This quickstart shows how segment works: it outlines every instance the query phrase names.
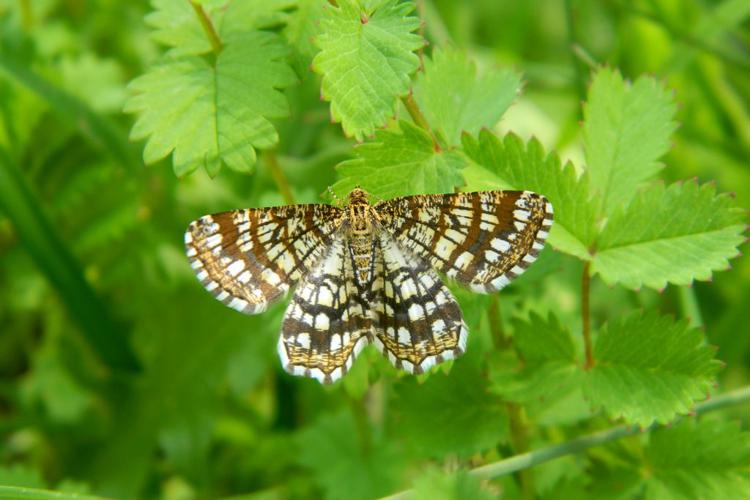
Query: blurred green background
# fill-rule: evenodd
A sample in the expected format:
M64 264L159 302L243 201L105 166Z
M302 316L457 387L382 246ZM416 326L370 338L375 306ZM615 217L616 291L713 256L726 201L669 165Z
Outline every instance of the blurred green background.
M333 166L350 156L353 144L329 118L328 104L319 100L320 82L306 64L314 51L296 54L299 83L286 91L292 116L276 123L281 139L273 155L261 153L255 174L245 176L225 169L213 180L203 172L177 180L168 160L145 168L141 159L142 144L127 140L133 117L122 113L128 84L162 54L143 18L153 9L146 0L0 0L0 484L94 493L117 498L278 498L303 497L366 498L396 492L423 476L431 462L449 470L507 456L507 428L485 424L508 409L472 399L473 368L455 369L445 387L431 389L395 372L374 352L366 352L343 382L329 388L282 372L275 349L284 303L255 318L243 316L221 305L200 287L183 254L182 233L190 221L205 214L237 208L284 204L277 177L285 176L295 202L321 202L320 194L337 180ZM580 119L591 69L597 63L619 68L628 79L650 72L675 91L680 125L662 175L668 181L690 178L717 182L719 191L736 193L738 206L750 207L750 1L654 0L618 1L425 0L417 2L426 38L435 46L453 45L468 52L482 67L512 67L524 75L525 90L496 129L539 138L546 147L582 166ZM679 315L699 316L726 367L719 376L722 389L749 383L750 333L746 319L750 306L750 258L734 259L732 272L717 273L711 283L697 283L687 298L678 290L629 292L593 282L593 316L599 322L636 307L652 307ZM555 272L517 283L501 304L505 321L518 311L560 308L559 315L577 315L580 263L552 252L549 258ZM585 467L567 464L541 474L540 496L552 495L557 480ZM587 428L585 420L572 418L544 434L551 441ZM461 292L459 298L468 318L486 309L488 299ZM491 335L485 326L477 327L473 348L478 357ZM441 421L451 418L468 434L441 436ZM488 453L461 450L462 439L491 445ZM514 492L511 478L490 485L489 492Z

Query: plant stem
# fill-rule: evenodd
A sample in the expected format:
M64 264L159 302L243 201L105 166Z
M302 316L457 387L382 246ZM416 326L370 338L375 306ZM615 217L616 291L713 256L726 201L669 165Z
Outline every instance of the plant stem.
M269 167L270 171L275 183L285 202L290 205L295 204L295 200L283 170L280 165L275 151L269 150L264 152L264 158Z
M424 116L415 99L412 92L409 92L402 100L407 110L417 126L428 132L432 139L436 153L442 151L442 148L438 139Z
M195 12L208 38L214 53L218 55L221 51L223 47L221 40L210 19L201 5L193 0L188 0Z
M661 426L655 424L644 430L637 426L620 426L579 437L563 443L549 446L533 451L525 453L472 469L469 473L481 479L495 478L547 462L556 458L584 451L590 448L624 437L643 432L649 432ZM750 402L750 386L745 386L702 402L695 406L695 414L697 415L745 403ZM387 497L390 500L406 498L412 493L409 489Z
M19 8L21 16L21 25L24 31L29 32L33 25L33 13L30 0L19 0Z
M439 12L435 7L431 0L423 0L422 5L422 9L420 13L420 18L422 18L431 37L435 41L435 45L441 47L449 46L453 43L452 38Z
M0 486L0 498L19 500L25 499L32 500L69 500L74 497L77 500L109 500L104 497L79 494L75 494L32 488L13 486Z
M590 261L586 261L583 266L582 279L582 330L584 342L585 354L585 360L584 369L588 370L592 368L594 364L593 350L592 348L590 318Z
M576 54L576 49L579 45L576 40L575 19L575 13L571 0L565 0L566 25L567 29L568 44L572 55L572 63L574 70L575 87L580 103L584 102L586 98L586 82L588 77L582 62ZM579 106L579 117L582 112Z
M516 403L506 403L509 415L509 421L511 433L510 438L513 451L516 455L522 454L527 452L529 448L528 441L528 430L525 421L525 415L522 406ZM526 468L518 471L518 478L521 488L521 495L523 499L530 500L534 498L533 474L531 469Z
M504 349L508 347L510 343L509 339L505 335L502 326L502 319L499 298L499 294L493 294L490 298L490 303L488 313L489 327L494 347L497 349Z
M681 309L684 316L688 318L692 327L703 327L703 322L702 315L700 309L695 293L695 289L692 287L680 287L678 290Z
M366 405L367 393L362 398L358 399L351 396L347 396L354 420L361 449L364 456L369 455L372 449L372 428L368 413L368 409Z

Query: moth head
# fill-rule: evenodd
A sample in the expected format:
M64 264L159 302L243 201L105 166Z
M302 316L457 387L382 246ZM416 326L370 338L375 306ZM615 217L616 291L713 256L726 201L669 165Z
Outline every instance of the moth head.
M349 194L349 204L358 203L363 203L367 204L369 195L366 191L357 186Z

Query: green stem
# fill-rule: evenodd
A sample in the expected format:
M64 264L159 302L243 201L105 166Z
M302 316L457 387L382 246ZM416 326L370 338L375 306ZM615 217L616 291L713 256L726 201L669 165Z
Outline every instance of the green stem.
M516 403L506 403L509 415L509 421L511 433L510 438L513 451L516 455L522 454L527 452L529 448L528 437L528 431L525 420L525 415L522 407ZM517 477L521 487L521 495L524 500L530 500L534 498L533 474L531 468L517 471Z
M357 399L351 396L347 396L349 401L359 440L360 446L364 456L369 455L372 449L372 428L368 414L368 409L365 402L367 396L366 394L363 398Z
M74 494L40 489L12 486L0 486L0 498L4 499L17 500L27 499L30 500L108 500L103 497L80 494Z
M24 31L28 32L32 29L33 25L33 13L30 0L19 0L19 8L21 16L21 25Z
M409 92L406 96L401 99L404 104L406 109L414 121L416 125L426 131L432 138L435 151L440 152L442 148L438 139L426 119L414 98L413 93Z
M695 289L692 287L679 287L679 300L683 315L688 318L692 327L703 327L703 320L699 305L695 293Z
M190 4L193 8L198 18L201 25L202 26L211 45L214 53L218 55L221 51L223 47L221 40L205 10L203 9L202 5L193 0L188 0Z
M590 312L590 261L586 261L583 266L582 281L582 304L581 308L582 314L582 329L585 353L585 360L584 369L589 370L594 366L594 361L591 337Z
M505 336L502 325L502 319L499 298L499 294L493 294L490 298L490 303L488 313L489 327L494 347L497 349L504 349L508 347L510 343L509 339Z
M564 456L581 452L593 447L628 436L653 430L659 427L655 424L645 430L637 426L620 426L579 437L563 443L549 446L541 449L518 455L470 470L469 473L481 479L490 479L510 474ZM712 398L695 406L695 414L698 415L732 406L750 402L750 385ZM387 497L390 500L406 498L412 493L409 489Z
M571 0L565 0L565 8L568 44L572 54L572 63L574 70L575 86L578 97L579 103L583 103L586 99L586 83L588 79L588 71L584 68L581 60L576 55L576 49L579 45L576 40L575 18L576 14ZM579 117L583 115L579 105Z
M420 17L423 21L430 36L435 42L436 46L444 47L453 44L452 38L438 10L436 9L431 0L423 0L422 5L422 10L420 13Z
M0 148L0 209L4 210L14 226L19 239L37 266L57 291L71 316L80 326L84 337L90 347L109 368L135 372L139 365L123 331L108 312L108 308L85 279L81 267L69 250L58 233L54 224L41 209L42 204L23 175L9 157L6 151Z
M285 202L290 205L295 204L295 200L288 182L282 168L274 151L268 150L264 152L264 159L268 166L275 183Z

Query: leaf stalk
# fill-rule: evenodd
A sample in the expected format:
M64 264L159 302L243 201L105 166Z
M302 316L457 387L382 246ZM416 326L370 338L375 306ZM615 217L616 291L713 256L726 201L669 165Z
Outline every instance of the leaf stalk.
M189 2L193 8L197 16L200 23L203 28L212 47L213 52L217 55L222 51L223 45L219 36L211 20L203 8L203 6L194 0L189 0Z
M583 266L582 279L582 304L581 308L582 318L582 329L585 353L585 360L584 369L589 371L594 365L594 361L591 337L590 312L590 261L586 261Z
M295 204L295 200L285 174L279 162L275 151L266 151L264 154L264 158L269 167L270 172L276 185L284 200L287 204L291 205Z
M436 153L439 152L443 149L436 135L430 126L413 96L413 92L409 92L406 96L401 99L404 104L406 109L416 125L428 132L432 139Z

